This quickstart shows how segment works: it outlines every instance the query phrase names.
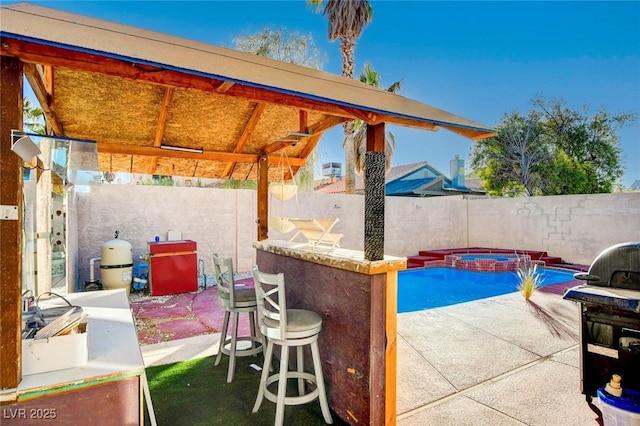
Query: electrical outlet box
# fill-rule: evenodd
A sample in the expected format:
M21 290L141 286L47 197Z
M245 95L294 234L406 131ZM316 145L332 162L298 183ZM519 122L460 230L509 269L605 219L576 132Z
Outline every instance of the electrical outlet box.
M0 205L0 220L18 220L18 206L14 205Z

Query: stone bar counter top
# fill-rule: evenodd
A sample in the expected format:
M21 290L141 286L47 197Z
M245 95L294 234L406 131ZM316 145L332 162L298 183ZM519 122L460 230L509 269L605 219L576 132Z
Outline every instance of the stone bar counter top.
M406 269L406 258L385 255L383 260L375 261L369 261L364 259L364 252L360 251L342 248L331 248L320 246L311 246L307 243L290 242L283 240L264 240L254 242L253 247L260 250L289 257L335 268L370 275L385 273L391 271L397 271Z

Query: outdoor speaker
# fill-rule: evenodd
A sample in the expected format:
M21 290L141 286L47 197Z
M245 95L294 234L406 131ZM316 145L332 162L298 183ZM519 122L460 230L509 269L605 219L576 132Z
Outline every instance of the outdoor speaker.
M37 145L30 139L30 137L25 135L17 139L12 145L11 150L19 156L26 162L32 162L33 158L40 154L41 152Z

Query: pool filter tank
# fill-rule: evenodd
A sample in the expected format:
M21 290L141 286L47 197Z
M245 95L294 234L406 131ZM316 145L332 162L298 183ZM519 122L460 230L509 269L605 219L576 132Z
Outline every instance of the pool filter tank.
M125 288L129 297L132 279L133 259L132 250L132 246L129 242L118 239L119 233L117 230L115 234L115 239L105 242L101 247L101 253L100 266L102 286L106 290Z

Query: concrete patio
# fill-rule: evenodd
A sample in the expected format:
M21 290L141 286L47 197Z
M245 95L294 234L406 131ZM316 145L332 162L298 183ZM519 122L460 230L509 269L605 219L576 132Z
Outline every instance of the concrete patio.
M579 387L578 305L562 299L561 294L570 284L565 283L546 287L534 294L530 302L526 302L520 294L516 293L435 309L398 315L398 348L397 419L399 425L549 425L568 426L598 425L597 416L587 405ZM220 334L214 333L141 346L147 366L169 363L187 359L215 355Z

